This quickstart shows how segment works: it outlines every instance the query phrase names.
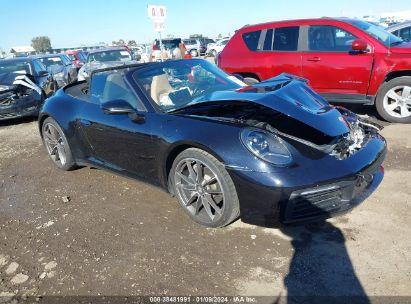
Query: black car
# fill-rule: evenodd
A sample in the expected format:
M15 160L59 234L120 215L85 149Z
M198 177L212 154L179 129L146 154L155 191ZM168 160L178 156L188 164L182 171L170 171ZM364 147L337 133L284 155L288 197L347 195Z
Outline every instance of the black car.
M182 207L194 221L210 227L225 226L240 216L244 222L257 223L256 213L268 222L275 219L287 223L323 218L346 211L361 202L376 189L383 177L382 163L386 152L386 142L379 134L379 127L345 109L330 106L324 99L310 89L303 80L289 75L284 75L250 86L227 74L205 60L192 59L124 66L93 71L90 81L69 85L45 102L40 115L39 126L44 144L53 162L61 169L69 170L78 165L88 165L109 170L161 186L177 197Z
M37 115L41 106L46 98L54 93L56 89L56 83L43 64L37 59L24 57L20 58L0 60L0 120L4 120L17 117L29 116L33 116Z
M77 69L68 56L64 54L46 54L44 55L38 55L34 57L42 62L42 63L53 76L57 83L60 88L72 82L77 80Z

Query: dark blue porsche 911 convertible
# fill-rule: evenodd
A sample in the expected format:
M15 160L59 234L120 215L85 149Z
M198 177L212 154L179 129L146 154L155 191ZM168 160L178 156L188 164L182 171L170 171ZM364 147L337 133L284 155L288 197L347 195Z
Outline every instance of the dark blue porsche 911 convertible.
M182 207L195 222L212 227L225 226L241 216L244 221L252 223L254 215L259 214L268 221L275 219L280 223L291 223L322 219L347 211L362 201L374 191L383 178L382 163L386 153L386 144L375 124L345 109L331 106L322 98L311 90L303 79L284 74L249 87L238 79L225 73L206 61L199 59L122 66L94 71L89 80L68 85L46 101L40 113L39 122L42 139L53 162L61 169L68 170L84 165L107 169L163 187L176 196Z

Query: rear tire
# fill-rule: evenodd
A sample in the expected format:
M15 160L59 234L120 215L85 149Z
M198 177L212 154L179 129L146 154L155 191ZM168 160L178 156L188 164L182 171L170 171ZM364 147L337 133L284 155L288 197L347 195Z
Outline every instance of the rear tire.
M49 117L44 120L41 128L41 132L43 143L49 156L57 167L63 170L68 171L76 168L76 164L73 157L69 144L65 135L63 131L56 121L53 118Z
M180 153L174 161L169 176L169 180L179 203L192 220L202 225L209 227L222 227L229 224L239 217L240 212L238 196L233 182L223 164L210 154L202 150L195 148L190 148Z
M390 122L397 123L411 123L411 76L404 76L396 78L384 83L381 87L376 98L376 107L377 111L381 117Z

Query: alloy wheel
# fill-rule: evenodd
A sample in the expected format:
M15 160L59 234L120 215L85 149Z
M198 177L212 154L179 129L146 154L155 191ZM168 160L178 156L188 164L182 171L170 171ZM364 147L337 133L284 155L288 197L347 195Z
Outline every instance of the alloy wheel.
M59 131L54 125L50 123L45 123L43 130L43 136L46 148L52 160L56 163L61 166L65 166L67 159L64 139L63 138Z
M383 106L386 112L393 117L402 118L411 117L411 86L396 86L388 91L384 97Z
M182 204L189 212L193 216L202 222L211 223L215 222L220 219L223 214L225 206L225 194L221 185L219 178L215 172L198 159L193 158L187 159L187 158L180 161L176 167L174 180L175 184L176 194L179 198Z

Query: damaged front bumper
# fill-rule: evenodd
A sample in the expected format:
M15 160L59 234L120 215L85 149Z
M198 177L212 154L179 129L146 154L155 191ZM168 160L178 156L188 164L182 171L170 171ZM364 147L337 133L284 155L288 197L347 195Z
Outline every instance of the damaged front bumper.
M251 224L271 227L285 224L325 219L348 211L362 202L373 193L383 179L384 173L382 166L386 153L386 141L379 135L375 133L362 148L353 155L343 160L338 160L330 156L286 168L280 168L271 172L259 172L247 170L243 168L226 167L234 182L240 202L240 213L243 221Z
M380 165L378 168L372 167L349 178L329 184L301 190L297 190L292 192L288 201L283 206L281 213L281 219L284 224L293 223L324 219L347 212L362 202L374 192L380 184L383 179L384 173L384 168Z
M32 95L21 96L17 98L12 96L6 96L0 100L0 120L6 120L20 117L31 116L36 116L41 108L42 103L41 98L37 98L35 94L30 94Z

